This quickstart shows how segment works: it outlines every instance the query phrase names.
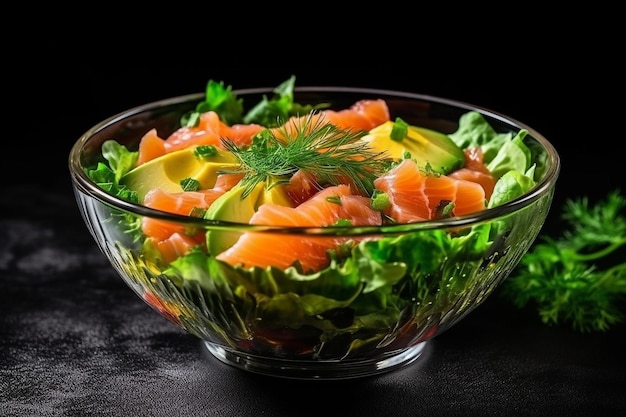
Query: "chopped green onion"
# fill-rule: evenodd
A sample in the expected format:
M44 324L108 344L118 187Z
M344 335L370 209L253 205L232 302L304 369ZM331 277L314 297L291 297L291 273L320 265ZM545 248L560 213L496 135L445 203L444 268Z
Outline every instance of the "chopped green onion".
M182 186L183 191L196 191L200 189L201 185L199 181L195 179L191 178L186 178L180 181L181 188Z
M326 201L333 204L341 205L341 198L338 196L330 196L326 198Z
M199 145L201 146L196 147L194 151L194 155L201 158L207 158L214 157L218 155L218 151L216 147L212 145Z
M393 127L390 134L390 138L394 141L398 142L402 142L408 134L408 129L409 125L405 121L398 117L397 116Z
M391 206L391 204L387 193L381 192L376 190L373 195L371 199L371 205L374 210L381 211Z

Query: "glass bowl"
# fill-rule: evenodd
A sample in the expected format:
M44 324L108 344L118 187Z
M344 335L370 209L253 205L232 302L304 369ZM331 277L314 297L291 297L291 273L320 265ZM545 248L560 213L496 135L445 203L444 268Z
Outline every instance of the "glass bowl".
M515 141L531 160L522 170L522 188L518 187L519 174L503 181L498 202L476 212L446 212L443 204L451 201L443 196L430 219L392 221L388 201L377 209L386 221L376 224L339 221L331 225L279 225L237 220L237 208L222 208L223 217L177 214L134 202L116 195L110 182L87 174L108 161L103 156L103 145L112 139L132 151L138 151L141 140L150 130L163 140L179 130L182 117L191 113L206 96L200 93L150 103L122 112L95 125L79 138L69 154L69 168L79 210L93 238L118 274L135 293L167 319L199 338L215 358L234 367L257 373L294 379L344 379L369 376L406 366L420 358L428 341L455 325L481 304L510 273L535 240L548 214L560 168L559 154L547 139L532 128L505 115L467 103L413 93L362 88L322 87L295 87L294 101L305 104L326 103L331 110L347 109L362 100L385 100L390 120L436 131L458 139L473 124L460 122L469 113L487 122L491 133L508 143L490 147L482 142L487 135L484 129L458 146L484 145L483 160L500 158L499 168L513 163L493 154ZM238 259L265 254L269 264L243 265L220 255L245 237L252 246ZM273 94L272 88L232 90L245 103L254 104ZM148 223L170 231L158 238L144 230ZM154 172L133 184L141 189L144 181L158 185L158 175ZM327 261L305 262L322 248ZM182 245L163 245L173 230ZM227 173L231 159L216 171ZM417 192L407 189L405 197L411 200ZM424 175L439 179L442 175L431 172ZM225 238L216 247L215 237ZM455 207L462 206L458 193ZM492 201L497 193L490 188Z

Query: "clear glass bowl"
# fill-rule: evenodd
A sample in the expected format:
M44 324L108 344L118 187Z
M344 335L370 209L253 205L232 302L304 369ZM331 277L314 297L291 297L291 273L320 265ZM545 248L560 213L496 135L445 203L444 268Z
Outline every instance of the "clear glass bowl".
M209 351L222 362L253 372L287 378L308 379L344 379L373 375L407 365L420 357L428 341L452 327L483 302L509 274L536 238L548 214L560 168L559 155L546 138L528 126L502 114L465 103L407 92L341 87L296 87L296 103L330 103L334 109L344 109L364 98L386 99L392 118L400 117L409 123L447 133L457 130L460 117L469 110L479 112L498 133L529 131L523 141L533 149L540 164L536 185L529 192L497 207L464 216L412 223L362 227L344 226L314 228L265 227L170 214L116 198L95 184L85 171L102 160L102 144L111 138L136 151L140 139L149 129L156 129L163 138L179 127L180 118L204 99L204 93L172 98L136 107L96 124L76 141L69 156L69 167L78 207L92 236L119 275L135 293L166 318L203 341ZM274 233L307 241L328 237L370 241L368 248L353 253L351 261L340 260L329 274L284 273L283 269L237 269L216 260L207 252L198 254L201 266L189 272L154 257L139 232L129 233L128 224L148 217L201 233ZM364 262L358 257L381 241L394 242L375 262ZM246 103L256 103L272 89L263 88L234 91Z

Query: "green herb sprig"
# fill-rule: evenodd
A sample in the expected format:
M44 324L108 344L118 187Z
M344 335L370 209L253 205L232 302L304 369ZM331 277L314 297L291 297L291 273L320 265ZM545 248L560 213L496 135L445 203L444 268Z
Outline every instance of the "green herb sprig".
M381 153L372 151L367 142L359 140L368 132L345 130L316 117L314 110L305 116L283 125L275 130L266 129L256 136L250 146L246 148L240 147L226 137L221 140L225 148L236 156L240 162L239 168L228 172L245 174L240 183L247 188L242 195L247 196L259 183L264 182L270 187L288 183L293 175L300 170L308 174L320 184L337 184L352 181L357 189L371 195L374 181L388 167L390 162L383 158ZM287 128L291 122L292 130Z
M624 320L623 304L626 293L626 208L626 198L617 190L608 194L606 199L591 207L587 197L567 200L563 208L562 217L569 227L560 238L542 237L523 258L511 276L503 283L502 294L520 308L533 304L536 308L542 322L549 325L568 324L575 330L582 332L605 331Z

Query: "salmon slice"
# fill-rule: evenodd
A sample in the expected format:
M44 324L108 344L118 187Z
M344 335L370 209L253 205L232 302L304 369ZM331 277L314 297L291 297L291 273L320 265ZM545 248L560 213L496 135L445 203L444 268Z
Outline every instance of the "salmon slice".
M486 208L485 191L480 184L443 175L424 175L414 160L406 159L387 173L374 181L375 188L386 193L391 204L383 211L398 223L408 223L433 219L442 217L442 209L449 203L454 203L452 215L459 216L476 212Z
M484 190L481 185L475 182L462 180L455 180L457 184L456 197L454 201L455 206L453 210L454 215L459 216L476 213L486 209L487 203Z
M390 115L388 107L385 100L380 99L364 99L355 103L349 108L337 111L333 110L324 110L311 114L300 116L294 116L285 122L281 127L272 129L273 134L280 139L285 139L284 131L290 136L294 136L299 131L307 133L302 127L312 127L317 125L329 123L345 130L350 130L354 132L363 131L368 131L381 124L390 120Z
M440 218L442 216L441 209L450 202L454 203L454 207L452 210L452 216L462 216L480 211L486 209L486 202L484 190L479 184L470 181L454 179L444 175L439 176L426 176L424 191L428 198L431 212L430 219Z
M155 129L148 132L142 138L139 145L139 152L138 163L144 163L166 153L194 146L207 145L212 145L217 147L223 149L221 138L229 138L235 143L240 146L248 145L252 142L252 137L265 128L256 124L237 124L230 127L221 121L218 114L212 110L201 115L198 126L192 127L181 127L175 131L165 139L161 139L157 134Z
M454 201L454 197L457 192L457 181L445 176L430 176L428 175L423 177L423 192L427 202L428 211L429 213L427 219L438 218L442 217L442 210L449 203Z
M405 160L387 173L374 181L375 189L385 192L388 196L391 206L384 210L384 213L399 223L408 223L430 219L431 212L428 198L424 192L424 177L419 170L414 162L409 160Z
M147 193L144 199L144 205L151 208L175 214L188 215L196 208L202 209L206 209L220 196L230 189L239 182L244 174L222 174L217 177L215 186L211 189L198 191L189 191L178 193L170 193L157 188L152 190ZM204 235L203 231L193 231L187 230L181 224L153 218L143 217L141 223L142 231L146 236L154 238L158 241L164 240L176 233L187 235L193 235L197 241L204 242Z
M170 135L165 141L165 146L168 153L177 150L186 148L190 146L211 145L222 148L221 138L227 138L231 140L239 146L249 145L252 141L252 137L264 129L263 126L256 124L238 124L230 126L221 121L219 116L214 110L201 114L198 126L192 127L181 127Z
M327 251L348 240L348 238L322 237L314 238L309 236L247 232L243 234L235 244L215 257L232 265L266 268L272 266L284 269L299 261L304 272L318 271L329 264ZM322 227L336 224L339 219L346 219L354 225L380 225L382 221L381 213L370 208L370 199L352 194L348 185L338 185L323 189L306 201L294 208L273 204L262 204L250 220L250 224L302 227Z
M483 188L485 193L485 198L489 201L495 187L496 179L490 172L483 161L483 153L479 147L464 150L465 156L465 163L464 167L448 175L456 179L466 180L480 184Z
M203 244L193 237L188 236L183 233L176 232L167 238L163 240L153 238L149 238L162 256L164 261L168 263L172 262L178 258L185 255L198 246Z
M146 194L144 201L144 205L151 208L175 214L185 215L189 215L195 207L205 209L209 207L211 202L215 200L222 193L209 190L202 192L193 192L171 193L158 189L153 189ZM166 240L174 234L182 234L188 236L194 236L196 241L201 242L205 239L200 231L193 230L189 230L183 225L179 223L143 216L141 223L141 227L144 234L159 241Z
M381 99L365 99L356 102L350 108L338 111L328 110L325 111L327 121L343 129L347 129L368 131L390 120L390 113L386 101Z
M293 202L295 206L300 204L309 199L323 188L317 181L313 174L298 170L290 179L289 183L285 185L285 191L288 196Z
M138 152L138 159L136 165L138 166L142 164L165 154L166 153L166 149L164 140L158 136L156 129L151 129L144 135L140 141Z

